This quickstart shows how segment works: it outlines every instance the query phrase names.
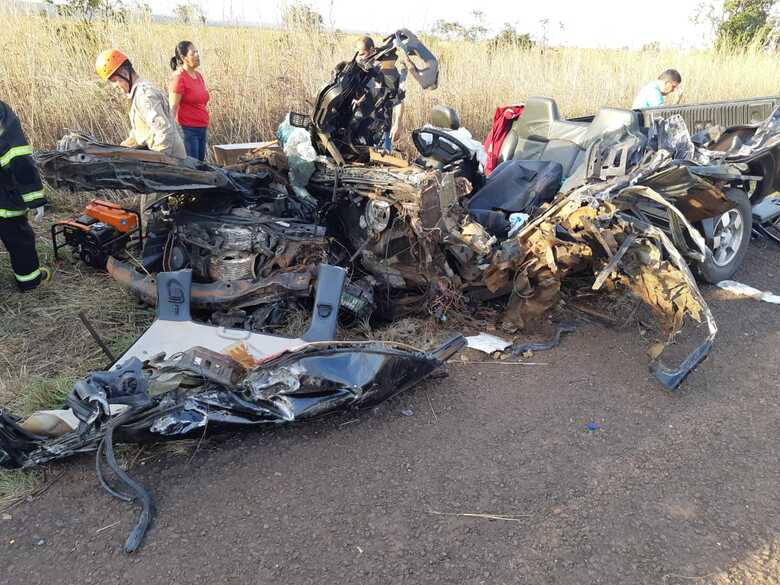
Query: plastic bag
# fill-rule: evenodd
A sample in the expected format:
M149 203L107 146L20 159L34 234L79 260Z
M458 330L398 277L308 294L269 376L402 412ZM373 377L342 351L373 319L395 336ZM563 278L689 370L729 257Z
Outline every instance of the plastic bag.
M316 200L306 189L309 180L315 169L315 162L317 155L311 141L311 137L308 131L302 128L290 125L290 114L288 113L283 121L279 126L276 133L278 139L288 160L288 174L293 191L299 199L309 204L316 204Z

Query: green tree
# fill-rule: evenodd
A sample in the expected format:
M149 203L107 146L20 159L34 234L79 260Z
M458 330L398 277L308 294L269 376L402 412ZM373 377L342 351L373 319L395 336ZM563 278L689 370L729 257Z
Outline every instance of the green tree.
M283 7L282 12L282 22L285 28L292 30L317 31L321 31L324 25L324 20L321 14L307 3L302 1L295 1Z
M716 47L727 49L745 47L754 43L763 44L771 31L771 26L769 22L769 17L775 2L774 0L724 0L723 7L723 13L716 32Z
M485 17L483 12L479 10L473 10L471 14L473 21L470 25L465 25L455 21L449 21L442 19L435 21L431 29L431 34L437 36L451 40L456 39L472 42L476 42L484 39L488 31L485 25Z
M134 16L139 20L147 22L152 20L153 16L153 11L149 3L144 1L137 0L134 5L133 12Z
M101 24L106 21L127 22L128 16L128 9L121 0L68 0L55 2L55 0L44 0L45 4L52 7L59 18L53 19L46 24L62 41L64 50L69 54L89 56L91 59L105 44L105 27Z
M45 0L46 4L52 6L56 12L58 16L77 20L83 23L91 23L98 20L112 20L124 22L127 17L127 9L121 0L67 0L64 2L55 2L55 0Z
M502 48L519 48L523 50L531 49L535 44L528 33L518 33L513 25L506 22L500 32L490 40L490 46L495 49Z
M449 21L442 19L438 19L434 23L431 29L431 34L437 36L448 39L461 38L465 37L465 27L460 23L453 21Z
M485 25L485 16L483 11L479 10L474 10L470 13L473 19L473 22L467 31L468 40L477 41L484 39L488 32L487 28Z
M174 17L183 24L193 24L197 22L202 24L206 24L207 18L203 9L199 3L194 1L190 1L176 5L173 10Z

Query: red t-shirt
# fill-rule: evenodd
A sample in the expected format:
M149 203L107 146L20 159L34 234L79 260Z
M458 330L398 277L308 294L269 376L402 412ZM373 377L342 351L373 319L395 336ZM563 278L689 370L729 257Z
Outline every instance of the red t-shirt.
M172 91L182 96L177 112L176 121L180 126L202 128L209 126L209 114L206 106L210 97L202 75L196 71L196 77L192 78L186 71L181 71L174 74L172 82Z

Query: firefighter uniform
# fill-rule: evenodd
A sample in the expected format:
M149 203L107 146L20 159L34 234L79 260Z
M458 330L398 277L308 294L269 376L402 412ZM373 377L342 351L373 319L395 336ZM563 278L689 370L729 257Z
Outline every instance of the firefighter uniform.
M33 289L41 282L42 274L35 246L35 235L27 220L28 210L40 207L47 203L38 171L32 158L32 148L27 141L18 118L11 108L0 100L0 238L10 254L11 264L18 286L23 290Z

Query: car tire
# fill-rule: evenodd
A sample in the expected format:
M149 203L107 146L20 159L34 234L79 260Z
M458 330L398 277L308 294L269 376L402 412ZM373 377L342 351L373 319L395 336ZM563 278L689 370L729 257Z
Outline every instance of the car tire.
M707 239L709 251L705 260L697 265L697 272L705 282L713 284L731 278L741 265L747 252L750 243L752 227L752 211L749 199L745 191L733 188L724 190L724 195L735 204L735 207L714 220L712 233Z

